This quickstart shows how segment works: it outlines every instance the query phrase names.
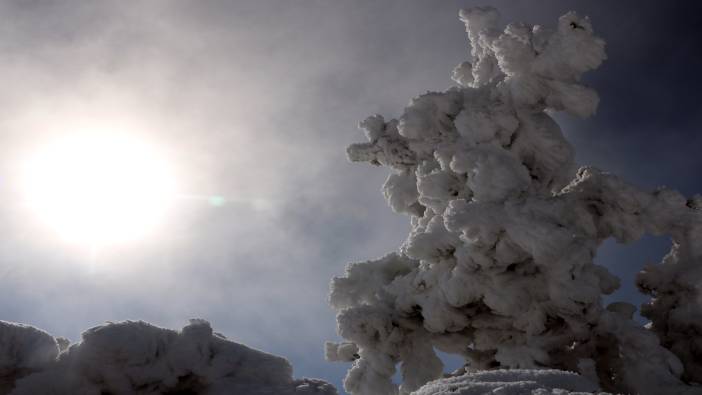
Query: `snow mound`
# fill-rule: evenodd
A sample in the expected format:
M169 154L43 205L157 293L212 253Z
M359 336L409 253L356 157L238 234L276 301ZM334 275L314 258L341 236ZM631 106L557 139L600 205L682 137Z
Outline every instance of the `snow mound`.
M214 333L208 322L203 320L192 320L180 331L160 328L142 321L130 321L110 323L92 328L83 333L82 340L59 353L59 344L53 337L35 328L19 324L0 322L0 394L16 395L111 394L181 394L314 395L337 395L334 386L320 380L310 379L293 380L291 364L283 358L262 352L228 340L220 334Z
M479 395L488 394L511 395L525 395L529 394L538 395L582 395L595 393L598 389L596 385L578 374L570 372L557 370L532 370L516 369L514 370L498 370L464 374L460 376L441 379L428 383L420 389L412 393L412 395ZM605 393L596 392L600 394L605 395Z
M49 334L31 326L0 321L0 394L4 394L10 391L17 379L45 369L56 359L59 353L59 347L57 341Z

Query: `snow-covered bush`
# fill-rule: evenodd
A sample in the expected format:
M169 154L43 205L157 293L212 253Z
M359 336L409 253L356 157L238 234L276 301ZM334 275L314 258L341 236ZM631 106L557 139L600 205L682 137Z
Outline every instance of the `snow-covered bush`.
M293 380L291 367L287 360L235 343L212 331L209 323L203 320L193 320L179 332L157 327L144 322L123 322L107 324L90 329L83 333L81 342L70 346L33 327L0 321L0 394L21 395L113 394L118 395L200 394L295 395L337 395L336 388L322 381L311 379Z
M702 393L692 382L702 382L702 198L687 199L673 190L642 191L615 176L590 167L576 168L573 150L549 112L564 111L584 118L596 112L598 93L579 82L583 73L598 67L605 58L605 42L594 34L589 20L571 12L561 16L555 29L514 23L500 30L498 12L491 7L460 11L472 48L472 60L456 66L452 75L458 86L443 92L430 92L412 99L399 119L386 120L377 114L360 123L369 141L348 147L349 159L389 167L392 171L382 189L392 210L411 216L412 231L399 251L373 261L349 264L344 276L332 280L330 302L337 311L338 332L348 343L327 343L327 359L354 362L343 384L349 393L371 395L409 393L442 375L443 367L435 349L465 357L468 370L550 368L578 372L608 391L641 394ZM639 288L654 296L641 312L653 322L649 329L631 320L635 307L622 301L603 307L602 296L617 290L620 280L593 261L598 247L608 237L623 243L634 241L646 233L671 235L675 246L661 264L647 267L638 277ZM403 381L398 389L391 380L399 363Z

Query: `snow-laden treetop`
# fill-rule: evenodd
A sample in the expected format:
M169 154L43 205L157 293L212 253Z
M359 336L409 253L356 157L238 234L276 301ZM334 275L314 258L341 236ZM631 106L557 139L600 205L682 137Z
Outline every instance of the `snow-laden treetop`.
M349 342L327 344L327 359L354 362L344 382L349 393L371 395L409 393L442 375L443 366L434 349L464 356L467 371L501 368L553 368L578 372L608 391L646 394L701 393L692 383L702 381L702 198L688 199L673 190L642 191L614 176L590 167L576 168L573 150L548 112L561 110L584 118L594 113L598 103L597 93L580 82L583 73L597 68L606 57L604 40L594 35L590 20L571 12L561 16L555 29L516 23L500 28L498 12L489 6L460 11L472 47L471 60L454 68L453 79L459 85L444 92L430 92L412 99L399 119L386 120L377 114L359 123L369 141L348 147L349 159L388 167L392 170L382 189L392 210L411 216L412 230L400 251L372 261L347 265L345 275L332 280L330 302L337 311L338 333ZM642 309L642 314L653 322L645 328L631 319L636 307L622 301L603 307L601 296L617 290L620 280L593 261L598 247L607 237L629 243L646 233L671 235L674 247L661 264L647 266L637 277L638 288L653 297ZM403 381L398 389L391 379L399 362Z

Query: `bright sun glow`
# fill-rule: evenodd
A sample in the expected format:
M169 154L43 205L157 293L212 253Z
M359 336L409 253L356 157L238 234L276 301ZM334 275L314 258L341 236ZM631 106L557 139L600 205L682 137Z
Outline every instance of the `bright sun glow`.
M137 140L122 137L95 135L82 135L57 141L42 148L28 161L23 178L28 202L42 220L57 231L61 237L71 241L95 246L132 240L145 236L160 223L173 200L174 186L172 175L167 165L150 146Z

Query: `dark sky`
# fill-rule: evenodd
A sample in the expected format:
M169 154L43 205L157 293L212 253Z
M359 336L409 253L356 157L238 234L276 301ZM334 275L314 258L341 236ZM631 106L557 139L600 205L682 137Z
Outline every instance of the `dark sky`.
M387 171L345 161L345 146L364 139L355 124L373 112L396 117L411 97L426 91L448 89L452 67L468 58L468 43L457 10L472 5L493 4L501 10L504 21L551 25L569 9L591 17L596 33L607 41L608 60L585 80L600 92L601 101L597 115L587 120L558 116L565 134L577 149L578 162L603 168L649 190L663 184L689 195L702 192L702 148L700 103L702 59L700 48L702 3L694 1L414 1L404 0L194 1L7 1L0 3L0 84L0 177L1 183L0 319L24 322L77 341L82 330L107 320L140 319L178 329L194 316L209 319L216 330L234 340L290 358L297 374L324 378L338 385L347 367L323 362L322 342L335 339L335 319L325 300L329 278L342 273L345 263L373 258L395 249L407 235L409 222L386 207L380 189ZM60 125L87 118L108 124L128 120L141 126L135 133L159 144L179 167L179 182L186 193L227 197L225 206L213 206L201 201L182 202L159 234L144 241L105 248L93 257L80 246L66 244L36 224L21 204L13 182L18 161L34 146L65 131ZM645 262L657 261L669 246L665 237L648 238L629 247L606 243L597 260L624 277L621 298L634 300L633 272Z

